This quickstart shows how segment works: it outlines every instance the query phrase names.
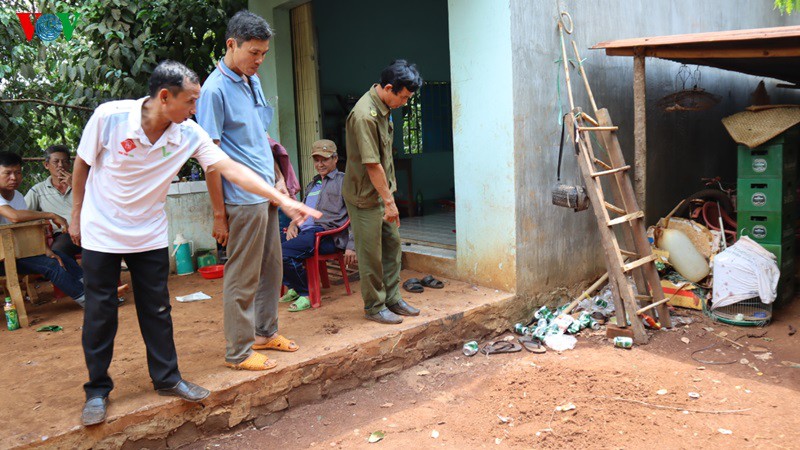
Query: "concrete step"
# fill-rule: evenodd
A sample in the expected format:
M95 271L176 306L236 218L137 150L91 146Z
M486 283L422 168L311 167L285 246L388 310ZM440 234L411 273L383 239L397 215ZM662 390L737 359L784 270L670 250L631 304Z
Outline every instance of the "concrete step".
M184 377L212 389L212 395L200 405L157 396L145 386L149 380L144 360L112 363L112 377L122 366L137 373L115 378L118 388L111 394L110 417L106 424L87 429L78 424L81 402L72 401L68 409L52 410L48 399L42 402L42 413L51 417L51 429L31 430L35 423L13 424L14 411L6 411L9 421L7 430L27 431L13 435L8 432L0 443L2 447L113 448L176 448L201 438L246 425L264 426L276 421L282 411L354 388L363 383L414 365L425 359L461 346L467 340L484 338L504 330L527 314L532 306L512 294L445 279L446 287L440 290L428 289L422 294L403 293L406 300L422 309L421 316L408 318L400 325L380 325L363 319L363 306L356 282L354 294L345 296L341 285L324 292L322 308L289 314L281 304L281 333L297 341L302 348L296 353L267 353L280 363L277 369L267 372L237 372L222 367L224 342L221 323L198 334L182 324L189 320L182 313L191 309L196 316L202 307L221 318L220 293L215 295L214 287L202 287L216 299L196 304L177 304L173 312L179 356ZM82 384L85 372L64 375L75 377L75 390ZM206 361L203 368L187 367L187 361ZM421 273L404 271L401 279L425 276ZM200 290L199 279L188 282L192 290ZM139 390L127 384L132 378L138 381ZM182 295L174 286L172 295ZM126 325L135 329L135 321Z

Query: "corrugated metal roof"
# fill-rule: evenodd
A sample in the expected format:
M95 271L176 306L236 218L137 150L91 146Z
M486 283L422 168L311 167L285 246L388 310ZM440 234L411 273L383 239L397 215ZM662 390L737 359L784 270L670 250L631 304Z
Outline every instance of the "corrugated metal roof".
M682 63L709 66L759 76L775 78L800 85L800 26L782 27L689 34L626 39L602 42L595 45L591 49L605 49L608 56L633 56L640 51L645 56L671 60Z

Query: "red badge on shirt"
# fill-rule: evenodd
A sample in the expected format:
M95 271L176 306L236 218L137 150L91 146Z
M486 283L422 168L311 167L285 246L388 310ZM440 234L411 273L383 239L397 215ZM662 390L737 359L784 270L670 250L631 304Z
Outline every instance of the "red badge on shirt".
M121 144L123 148L126 152L129 152L135 148L136 146L133 140L131 139L127 139L123 141L122 140Z
M121 145L125 152L118 152L126 156L133 156L128 153L137 147L133 140L129 138L121 142Z

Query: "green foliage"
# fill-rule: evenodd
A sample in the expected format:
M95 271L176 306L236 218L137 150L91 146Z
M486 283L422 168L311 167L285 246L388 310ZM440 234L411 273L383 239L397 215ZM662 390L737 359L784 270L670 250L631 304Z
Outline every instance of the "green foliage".
M224 53L224 34L228 18L248 5L246 0L42 0L35 2L39 12L80 14L71 41L62 36L50 42L43 41L36 36L27 41L16 13L32 11L31 0L3 0L4 6L0 10L0 101L8 99L36 99L61 104L92 109L105 101L124 98L137 98L147 95L147 81L156 64L165 59L180 61L196 71L202 80L213 70L214 64ZM0 148L17 152L25 156L41 156L40 149L55 143L64 143L74 150L90 112L31 103L0 103Z
M782 14L791 14L795 11L800 10L800 0L774 0L774 9L778 9Z

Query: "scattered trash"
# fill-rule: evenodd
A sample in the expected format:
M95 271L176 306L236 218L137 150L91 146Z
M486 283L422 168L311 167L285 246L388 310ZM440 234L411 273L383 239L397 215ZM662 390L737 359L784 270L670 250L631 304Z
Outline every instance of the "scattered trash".
M544 337L544 344L551 349L557 352L574 349L577 342L577 339L573 336L562 334L555 334Z
M463 354L466 356L472 356L478 353L479 347L477 341L470 341L466 343L465 343L462 349Z
M770 352L765 352L767 353L762 353L755 355L755 358L764 361L768 361L766 360L772 359L772 353Z
M789 361L782 361L781 364L786 367L793 368L800 368L800 363L797 363Z
M770 351L767 348L758 346L749 346L748 349L750 351L753 353L764 353Z
M498 414L497 415L497 416L501 423L507 423L511 421L512 419L509 417L502 416Z
M381 441L385 436L385 432L383 431L376 431L371 433L368 439L369 444L370 443L375 443Z
M760 338L767 342L773 342L774 340L773 338L765 337Z
M64 330L61 326L57 325L45 325L47 326L42 326L36 329L37 332L56 332Z
M181 302L189 302L205 300L211 299L211 297L201 291L183 296L176 296L176 301Z
M618 348L629 349L631 349L633 345L633 339L629 337L619 336L618 336L613 339L614 346Z
M440 433L436 430L432 430L431 434L431 438L436 439L439 437Z
M703 370L707 369L703 366L700 366L696 367L696 370Z
M689 391L688 396L693 399L698 399L700 398L700 394L696 392L690 392Z
M681 337L681 339L680 339L683 343L688 344L690 343L690 339L689 339L685 337Z
M747 365L749 364L749 360L743 358L739 360L739 363L743 365Z
M720 428L717 430L720 434L727 435L731 435L733 432L730 430L722 428Z
M496 445L500 445L502 441L502 439L500 438L495 438L495 443Z
M694 322L694 319L690 317L682 316L672 316L671 318L672 324L673 326L684 325L689 325Z
M662 396L667 394L668 392L668 390L666 389L661 389L657 391L656 394Z
M430 374L431 373L427 370L424 370L417 372L417 375L420 376L425 376Z
M381 405L381 408L389 408L393 406L394 404L390 402L389 402Z
M710 327L704 327L703 329L708 332L713 332L714 330L714 328Z
M565 403L567 404L557 406L555 409L557 410L555 411L563 412L572 410L576 410L576 406L572 403Z

